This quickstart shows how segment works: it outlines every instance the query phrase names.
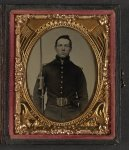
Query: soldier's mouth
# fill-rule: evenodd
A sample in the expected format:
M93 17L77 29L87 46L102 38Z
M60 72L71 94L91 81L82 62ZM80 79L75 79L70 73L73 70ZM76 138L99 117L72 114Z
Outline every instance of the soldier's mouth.
M61 55L65 56L67 54L63 53Z
M61 52L61 54L66 55L66 53L65 52Z

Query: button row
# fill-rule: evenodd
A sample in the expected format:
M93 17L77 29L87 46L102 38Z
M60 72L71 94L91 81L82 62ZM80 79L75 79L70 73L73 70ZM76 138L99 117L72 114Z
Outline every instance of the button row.
M61 63L61 73L60 71L61 75L60 77L61 79L60 84L61 82L60 91L61 96L63 93L63 75L64 71L63 73L64 66L63 68L63 63Z

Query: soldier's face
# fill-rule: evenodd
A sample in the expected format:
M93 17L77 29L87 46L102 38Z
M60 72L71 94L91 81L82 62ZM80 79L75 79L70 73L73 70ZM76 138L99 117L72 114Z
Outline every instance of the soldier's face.
M60 58L64 58L69 55L70 51L71 51L70 42L68 39L62 39L64 38L60 39L57 41L57 45L55 49L56 49L57 54Z

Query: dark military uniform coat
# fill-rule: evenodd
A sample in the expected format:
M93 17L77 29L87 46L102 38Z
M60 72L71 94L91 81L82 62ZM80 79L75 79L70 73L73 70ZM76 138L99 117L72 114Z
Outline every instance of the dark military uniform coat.
M73 119L83 112L86 107L88 100L87 87L86 80L83 73L81 68L77 66L70 61L69 56L65 58L64 58L62 62L58 56L56 56L56 59L44 66L43 67L42 71L42 75L44 78L44 87L43 85L44 92L47 92L47 99L46 108L44 112L44 115L48 118L54 120L64 122L62 121L67 121ZM33 98L34 102L41 111L42 100L41 99L41 92L39 89L39 79L37 79L34 89ZM63 98L63 104L62 106L62 102L60 102Z

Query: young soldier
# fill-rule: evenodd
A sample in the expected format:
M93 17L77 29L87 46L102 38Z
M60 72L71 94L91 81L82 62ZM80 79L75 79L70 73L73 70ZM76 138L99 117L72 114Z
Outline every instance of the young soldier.
M44 111L44 115L49 119L61 122L68 121L75 118L85 110L88 100L87 87L86 80L83 73L82 69L74 64L74 63L70 61L70 57L69 55L72 49L72 42L68 35L62 35L56 40L55 45L55 49L57 53L56 58L51 62L42 67L42 73L43 81L42 89L40 88L39 90L40 82L40 78L37 79L34 89L33 100L34 98L35 103L39 109L40 110L41 110L42 102L42 97L45 92L47 92L47 100L46 107Z

